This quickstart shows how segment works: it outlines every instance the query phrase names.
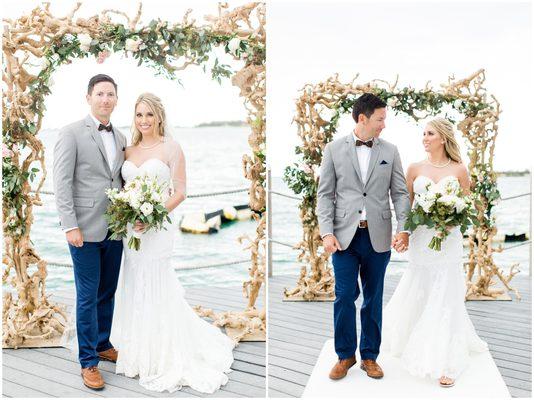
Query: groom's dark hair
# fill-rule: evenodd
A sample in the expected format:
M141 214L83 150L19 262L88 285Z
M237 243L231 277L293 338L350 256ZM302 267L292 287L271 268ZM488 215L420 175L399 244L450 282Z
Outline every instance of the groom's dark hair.
M370 93L365 93L358 98L353 105L352 116L355 122L358 122L358 118L360 114L364 114L368 118L373 114L376 109L386 107L386 103L378 97Z
M98 83L103 82L108 82L112 83L114 87L116 92L118 88L116 83L115 82L110 76L103 74L99 74L94 76L89 80L89 81L87 94L91 94L95 85Z

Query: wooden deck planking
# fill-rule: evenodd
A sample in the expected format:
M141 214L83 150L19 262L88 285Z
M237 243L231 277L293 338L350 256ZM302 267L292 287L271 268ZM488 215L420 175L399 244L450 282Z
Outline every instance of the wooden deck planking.
M2 394L6 397L256 397L265 397L265 385L266 367L264 342L242 342L234 350L234 361L227 385L211 395L206 395L185 387L181 390L170 394L149 391L141 387L135 379L115 374L115 365L109 362L100 362L99 367L106 382L106 388L101 391L93 391L83 385L80 375L80 367L78 361L66 348L54 348L3 350L3 383ZM242 298L242 288L223 288L211 287L209 288L186 288L186 298L191 305L201 305L218 311L241 310L245 308L247 299ZM69 314L74 302L74 291L59 291L52 296L52 300L66 304ZM256 303L258 308L263 307L263 290Z
M325 341L333 336L333 304L324 302L282 302L283 287L293 287L298 277L285 275L272 277L269 281L269 389L269 397L278 397L282 396L297 397L301 396ZM531 282L529 276L515 276L511 285L518 288L523 300L485 302L466 302L467 308L479 336L488 343L492 355L499 370L513 397L531 397ZM389 300L400 278L398 274L386 275L384 291L384 305ZM357 302L358 311L362 301L361 296Z

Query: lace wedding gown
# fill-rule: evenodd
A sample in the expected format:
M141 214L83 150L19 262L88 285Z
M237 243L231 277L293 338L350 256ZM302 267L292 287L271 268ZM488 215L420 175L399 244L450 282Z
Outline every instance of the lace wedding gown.
M172 392L186 386L203 393L212 393L227 382L233 358L234 342L214 326L205 321L195 313L184 298L184 291L176 276L171 260L174 236L177 228L171 212L172 224L166 223L167 230L151 231L142 234L140 251L128 249L126 237L124 240L124 257L115 298L115 305L111 335L111 341L119 353L115 371L130 377L139 376L139 382L145 389L161 392L166 390ZM122 175L126 183L138 175L147 174L161 182L172 183L175 190L185 191L185 169L182 152L178 144L164 143L168 151L154 153L137 167L132 161L125 161L122 167ZM130 227L128 237L133 233Z
M468 365L471 352L481 352L487 350L487 344L478 337L466 309L464 302L466 287L462 270L463 240L459 227L454 228L443 242L441 251L432 250L428 246L436 230L420 226L410 235L409 265L384 311L382 350L401 358L403 366L413 375L422 377L429 376L435 380L445 375L455 380ZM419 176L414 180L413 187L414 193L425 193L427 184L436 185L445 184L448 179L457 179L453 176L446 177L436 183L426 176Z

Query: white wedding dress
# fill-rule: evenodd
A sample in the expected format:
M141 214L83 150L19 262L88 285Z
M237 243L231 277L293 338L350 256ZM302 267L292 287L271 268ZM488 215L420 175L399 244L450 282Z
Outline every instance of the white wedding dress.
M466 309L464 302L466 287L462 270L463 240L459 227L454 228L444 240L441 251L432 250L428 246L436 230L420 226L410 235L409 264L384 311L381 350L401 358L402 364L412 375L437 379L444 375L455 380L469 364L470 353L487 351L487 344L478 337ZM426 176L419 176L414 180L413 187L414 193L425 193L427 184L436 185L445 184L448 179L457 179L451 176L446 177L436 183Z
M115 300L115 305L111 335L111 342L119 352L115 371L130 377L139 376L139 382L146 389L160 392L165 391L173 392L186 385L202 393L212 393L228 382L227 374L233 362L234 342L214 326L197 316L184 298L184 291L176 276L171 260L174 236L177 228L175 219L171 213L172 224L166 223L167 230L149 231L141 235L140 251L128 249L127 238L123 239L124 255ZM185 166L175 168L169 161L154 157L145 160L139 167L127 159L122 166L122 176L126 182L141 174L147 174L162 183L174 182L174 188L181 183L180 170L183 170L183 189L185 193ZM183 156L178 145L177 151ZM128 238L133 232L129 229Z

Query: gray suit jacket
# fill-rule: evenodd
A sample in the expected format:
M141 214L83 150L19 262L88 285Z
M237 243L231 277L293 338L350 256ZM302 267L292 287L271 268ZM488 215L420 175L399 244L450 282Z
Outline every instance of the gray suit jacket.
M391 250L392 229L389 199L391 195L397 221L397 232L403 231L410 207L410 200L398 150L394 145L377 137L371 151L367 178L364 182L359 166L354 137L353 133L329 143L325 146L321 167L317 198L317 214L321 236L332 232L344 250L348 247L354 236L361 217L361 210L365 206L371 243L377 253Z
M104 191L109 188L122 188L121 167L124 161L124 150L127 144L126 137L113 127L115 143L117 151L113 171L110 170L104 145L101 134L97 129L92 118L88 115L85 119L71 124L61 129L54 150L53 174L56 205L60 220L60 225L65 229L76 227L80 228L85 242L98 242L105 239L108 229L108 224L104 217L109 201Z

